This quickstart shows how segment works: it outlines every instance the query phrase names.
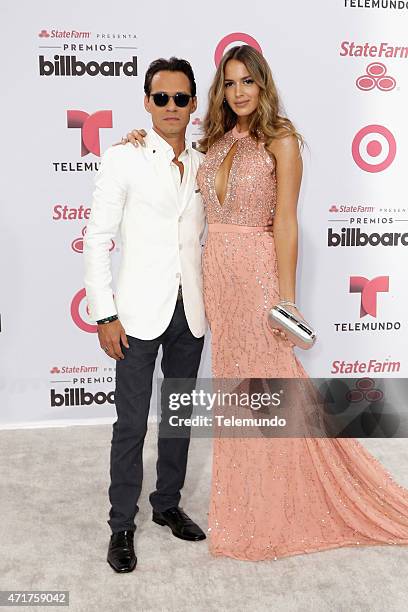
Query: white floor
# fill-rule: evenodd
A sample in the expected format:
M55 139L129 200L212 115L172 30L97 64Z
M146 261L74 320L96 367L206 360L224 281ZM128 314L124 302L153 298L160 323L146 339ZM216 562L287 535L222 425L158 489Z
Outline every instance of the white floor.
M269 562L241 562L230 559L212 558L207 551L207 542L185 542L173 537L168 529L152 523L148 494L154 488L156 449L155 426L151 425L145 446L145 478L135 538L138 566L132 574L116 575L106 563L106 554L109 537L107 488L109 480L110 425L0 431L1 494L0 499L0 590L70 590L70 610L77 611L234 611L272 611L406 612L408 597L408 547L347 548L292 557ZM181 505L206 531L211 461L211 440L192 439L190 450L189 469ZM403 485L408 486L408 459L405 439L363 441Z

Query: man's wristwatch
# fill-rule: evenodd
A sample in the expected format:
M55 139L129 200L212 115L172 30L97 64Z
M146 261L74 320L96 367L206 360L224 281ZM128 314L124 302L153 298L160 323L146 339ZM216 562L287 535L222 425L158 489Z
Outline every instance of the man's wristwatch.
M116 315L112 315L114 316L107 317L103 319L96 321L98 325L99 324L104 324L112 322L118 319L118 316Z

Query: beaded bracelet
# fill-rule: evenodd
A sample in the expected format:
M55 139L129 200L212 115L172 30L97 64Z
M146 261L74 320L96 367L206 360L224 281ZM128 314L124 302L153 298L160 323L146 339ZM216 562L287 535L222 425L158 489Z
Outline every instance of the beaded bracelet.
M116 315L112 315L114 316L107 317L103 319L96 321L98 325L99 324L104 324L109 323L118 319L118 316Z
M294 302L287 300L282 300L278 303L282 305L287 305L292 306L296 308L297 308L296 304Z

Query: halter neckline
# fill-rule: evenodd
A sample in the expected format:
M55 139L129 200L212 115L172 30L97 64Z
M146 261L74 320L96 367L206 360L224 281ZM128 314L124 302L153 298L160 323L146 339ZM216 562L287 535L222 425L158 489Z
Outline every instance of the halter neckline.
M249 135L249 131L242 132L238 132L237 127L236 125L235 125L232 130L232 134L235 138L240 139L245 137Z

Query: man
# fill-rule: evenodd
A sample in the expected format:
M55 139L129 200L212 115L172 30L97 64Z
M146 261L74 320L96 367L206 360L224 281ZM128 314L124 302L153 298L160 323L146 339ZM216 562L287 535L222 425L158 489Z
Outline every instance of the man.
M199 366L206 328L202 291L201 254L201 238L205 224L203 204L195 182L196 173L203 156L185 144L185 133L191 115L196 109L196 84L190 64L183 59L155 60L145 74L145 108L151 114L153 127L147 134L144 147L135 148L131 144L109 148L103 156L96 179L91 214L85 238L85 284L90 315L98 325L98 336L101 348L117 362L115 398L117 417L112 434L109 496L111 504L108 523L112 531L106 560L116 572L131 572L137 564L133 540L143 475L142 454L150 403L154 368L159 346L163 351L162 367L164 379L190 379L194 386ZM176 537L192 541L205 540L205 534L179 506L186 471L189 436L174 438L158 436L157 489L148 497L153 509L152 520L160 525L168 525ZM122 256L115 298L112 293L109 251L111 241L120 227L122 242Z

